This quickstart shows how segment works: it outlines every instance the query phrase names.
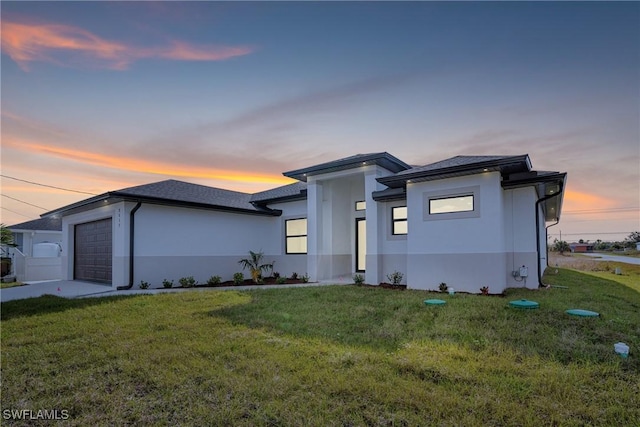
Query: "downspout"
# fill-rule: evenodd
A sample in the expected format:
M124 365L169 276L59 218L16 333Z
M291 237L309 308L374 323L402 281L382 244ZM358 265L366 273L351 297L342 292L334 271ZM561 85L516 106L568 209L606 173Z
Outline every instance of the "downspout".
M539 225L540 221L539 214L539 205L543 202L552 198L557 197L562 194L563 190L563 184L561 181L559 184L559 191L555 194L546 196L538 200L535 205L536 229L536 238L537 260L537 272L539 288L542 284L542 273L540 267L540 238ZM548 256L547 261L548 263ZM545 230L546 233L546 227Z
M121 286L117 287L117 290L127 290L133 288L134 274L134 242L135 220L135 214L137 210L141 207L142 202L137 202L136 206L131 210L130 215L130 219L129 252L129 282L127 286Z
M548 242L548 229L558 224L559 222L559 218L556 222L546 227L545 228L545 241ZM549 248L547 243L546 248L546 261L547 268L549 265Z

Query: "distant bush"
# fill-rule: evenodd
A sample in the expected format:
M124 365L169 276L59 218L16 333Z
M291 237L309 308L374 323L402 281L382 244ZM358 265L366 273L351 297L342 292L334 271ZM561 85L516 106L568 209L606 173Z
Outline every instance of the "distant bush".
M306 272L305 275L302 276L301 279L303 283L308 283L310 278L308 274Z
M233 275L233 281L235 285L239 285L243 283L244 279L244 276L242 272L238 272Z
M439 290L442 292L446 292L448 289L448 285L446 283L442 282L439 286Z
M179 279L179 282L183 288L188 288L196 286L198 283L194 278L193 276L186 276L188 277L183 277Z
M298 278L298 274L297 272L293 272L291 276L292 281L293 280L297 280Z
M141 280L139 285L140 289L147 289L151 286L150 285L148 282Z
M364 283L364 276L361 274L355 274L353 277L354 282L356 285L360 285Z
M221 282L221 277L218 275L214 275L209 278L207 282L208 285L213 286L219 285Z
M170 281L164 278L162 283L164 288L172 288L174 283L174 281L172 280Z
M286 277L277 276L279 277L276 278L276 283L281 284L287 283L286 282Z

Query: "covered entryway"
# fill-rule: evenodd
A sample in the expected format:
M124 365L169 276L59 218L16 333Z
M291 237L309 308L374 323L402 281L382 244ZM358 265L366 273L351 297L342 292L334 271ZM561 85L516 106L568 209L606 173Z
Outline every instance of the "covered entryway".
M74 234L74 280L83 280L111 284L112 280L112 218L106 219L75 225Z

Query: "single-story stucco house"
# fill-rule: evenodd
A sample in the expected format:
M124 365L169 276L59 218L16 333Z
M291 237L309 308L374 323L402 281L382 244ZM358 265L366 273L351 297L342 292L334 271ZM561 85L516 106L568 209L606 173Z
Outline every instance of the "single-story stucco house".
M62 278L61 268L62 236L62 219L58 216L48 216L42 218L8 226L12 233L15 247L8 247L3 249L3 257L11 258L11 275L15 276L15 279L22 282L29 281L53 280Z
M459 291L478 292L482 286L489 286L491 293L499 293L508 287L538 287L546 264L546 227L558 223L567 173L534 171L528 155L506 156L458 156L421 167L414 167L385 152L358 155L283 173L298 182L254 194L249 194L170 180L113 191L46 213L45 217L61 216L63 234L62 279L98 281L116 287L132 286L143 280L159 287L163 279L176 280L181 277L193 276L202 283L215 274L226 280L241 269L237 261L247 256L249 250L263 252L267 261L275 261L275 268L281 275L308 274L312 281L343 280L360 271L369 285L385 282L389 273L400 271L408 288L436 290L442 281Z

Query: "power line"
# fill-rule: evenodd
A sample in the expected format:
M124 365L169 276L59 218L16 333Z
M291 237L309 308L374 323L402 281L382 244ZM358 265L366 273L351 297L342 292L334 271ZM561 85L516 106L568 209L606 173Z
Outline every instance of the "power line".
M630 207L624 207L608 208L594 209L590 209L572 210L564 211L566 213L591 212L594 211L604 211L621 210L625 210L629 209L630 210L637 210L640 208L633 206L628 206Z
M626 234L630 234L633 232L590 232L588 233L562 233L562 235L609 235ZM551 234L550 232L549 236L557 236L560 234Z
M46 211L50 209L48 209L37 205L32 204L16 198L9 196L5 194L2 194L3 197L6 197L13 200L29 205Z
M91 195L98 195L94 193L93 193L76 190L68 189L60 187L43 184L25 180L5 175L0 175L1 177L23 182L34 185L50 188L77 193Z
M12 210L7 208L3 206L2 205L2 209L6 210L13 213L30 219L33 219L33 216L28 216Z

